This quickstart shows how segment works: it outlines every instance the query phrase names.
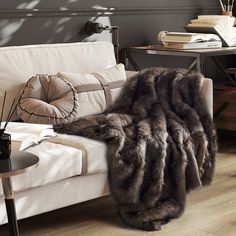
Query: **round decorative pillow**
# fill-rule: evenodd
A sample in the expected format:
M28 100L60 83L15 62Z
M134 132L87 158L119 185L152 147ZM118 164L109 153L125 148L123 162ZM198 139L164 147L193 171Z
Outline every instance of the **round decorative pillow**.
M17 113L20 118L25 122L31 123L52 124L63 124L71 122L78 118L78 111L79 105L77 92L74 88L71 83L64 79L58 77L54 75L49 75L39 74L29 79L21 93L20 98L17 109Z

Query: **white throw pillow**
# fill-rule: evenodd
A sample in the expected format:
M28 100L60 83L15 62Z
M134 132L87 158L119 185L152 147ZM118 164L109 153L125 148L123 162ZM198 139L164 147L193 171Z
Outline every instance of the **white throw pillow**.
M58 78L58 77L54 75L38 74L29 79L21 93L19 102L17 108L17 112L18 116L25 122L30 123L53 124L64 124L69 123L77 119L78 117L79 104L78 99L77 92L69 82L62 78Z
M95 73L85 74L60 72L56 75L70 82L78 92L79 110L79 117L81 117L94 114L98 114L102 113L108 109L118 96L123 86L126 81L126 76L125 69L123 64L119 64L109 68L94 72Z

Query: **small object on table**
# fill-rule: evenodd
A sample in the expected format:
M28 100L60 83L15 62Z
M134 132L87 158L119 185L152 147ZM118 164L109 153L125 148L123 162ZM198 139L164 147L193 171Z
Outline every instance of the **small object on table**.
M0 178L2 178L2 183L5 200L6 207L8 219L10 236L18 236L19 234L15 207L13 189L12 190L12 185L10 177L13 176L25 173L37 167L39 162L39 158L35 155L27 152L16 152L12 151L8 158L1 158L0 161Z
M11 138L10 134L4 133L4 130L2 129L0 129L0 160L3 159L8 159L10 157L11 151Z

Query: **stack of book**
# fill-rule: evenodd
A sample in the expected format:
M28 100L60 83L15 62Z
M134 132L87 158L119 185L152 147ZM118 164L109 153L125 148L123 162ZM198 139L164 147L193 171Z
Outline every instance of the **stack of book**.
M224 47L225 46L236 46L236 27L234 27L235 17L230 16L226 15L201 15L196 19L194 19L190 21L190 23L185 26L185 29L189 32L208 33L212 33L217 34L221 39Z
M158 36L159 42L164 45L165 48L178 49L192 49L213 48L218 48L222 47L222 43L218 35L212 34L192 33L172 32L160 32Z

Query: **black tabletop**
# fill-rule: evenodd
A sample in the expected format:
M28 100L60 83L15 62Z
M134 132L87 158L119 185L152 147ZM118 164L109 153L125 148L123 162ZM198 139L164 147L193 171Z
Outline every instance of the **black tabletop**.
M180 49L175 49L165 48L164 46L160 45L149 45L147 46L141 46L125 48L124 50L127 52L136 53L154 54L163 55L172 55L170 54L177 55L184 55L182 56L186 55L193 56L198 54L210 56L230 55L235 55L236 53L236 47L227 47L215 48L195 49L184 49L186 50Z
M31 153L27 152L13 151L11 153L11 157L8 159L0 159L0 178L3 178L21 174L31 170L32 169L37 167L39 162L39 158L35 155Z

